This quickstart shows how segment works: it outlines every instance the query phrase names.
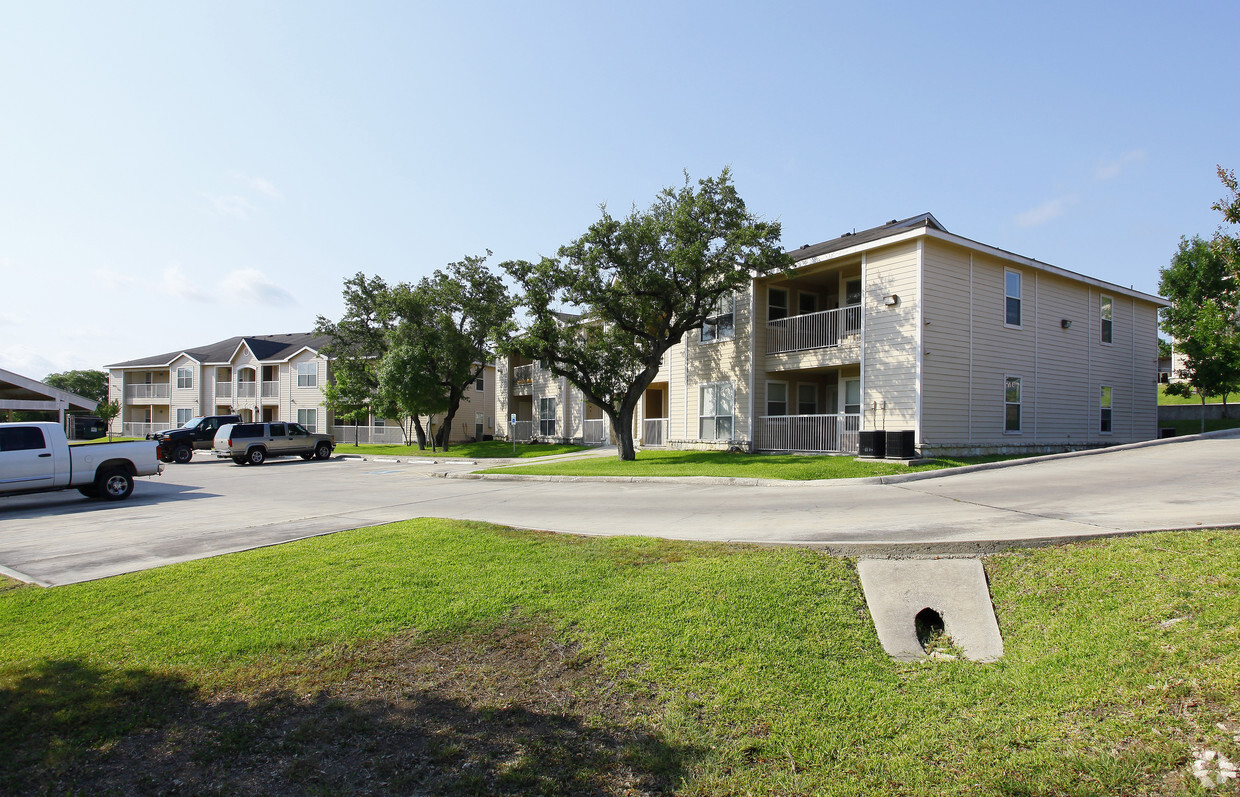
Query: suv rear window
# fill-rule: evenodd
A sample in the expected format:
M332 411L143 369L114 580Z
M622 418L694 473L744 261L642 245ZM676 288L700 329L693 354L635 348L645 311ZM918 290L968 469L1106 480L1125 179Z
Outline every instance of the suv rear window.
M264 424L251 423L245 424L235 424L230 436L234 438L255 438L264 436Z

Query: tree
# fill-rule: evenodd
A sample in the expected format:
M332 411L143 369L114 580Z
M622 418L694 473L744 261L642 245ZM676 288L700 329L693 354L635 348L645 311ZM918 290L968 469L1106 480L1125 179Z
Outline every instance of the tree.
M1226 394L1240 387L1240 331L1237 327L1237 293L1229 262L1217 246L1194 235L1192 239L1182 238L1176 254L1160 274L1159 293L1171 301L1171 306L1163 310L1161 328L1175 340L1174 346L1184 357L1184 366L1174 375L1183 381L1169 383L1166 390L1168 394L1188 397L1196 393L1203 404L1202 431L1204 431L1204 406L1207 396L1222 396L1226 415Z
M779 247L780 223L763 221L749 213L733 185L728 168L716 178L701 179L694 188L687 174L682 188L665 188L647 210L633 209L625 219L614 219L603 206L601 218L578 239L560 248L556 258L542 258L540 262L511 261L502 265L523 291L521 302L529 318L528 326L510 347L519 354L547 362L554 374L569 378L581 391L586 400L602 409L619 437L619 459L634 460L633 413L644 392L658 372L663 354L692 330L700 329L735 292L747 290L754 278L789 268L792 260Z
M108 402L101 402L96 409L96 416L103 421L108 432L109 442L111 442L113 434L112 429L112 422L121 412L121 406L117 400L113 400Z
M71 370L64 372L49 374L41 381L52 387L70 392L97 402L102 402L106 400L108 387L108 374L101 370Z

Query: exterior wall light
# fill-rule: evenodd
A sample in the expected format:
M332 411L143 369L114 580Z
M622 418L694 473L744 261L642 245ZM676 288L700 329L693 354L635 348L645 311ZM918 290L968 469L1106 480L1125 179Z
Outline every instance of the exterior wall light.
M884 297L884 304L889 307L897 306L899 302L899 298L897 294L893 294Z
M1072 321L1067 319L1061 319L1061 328L1066 330L1071 329Z

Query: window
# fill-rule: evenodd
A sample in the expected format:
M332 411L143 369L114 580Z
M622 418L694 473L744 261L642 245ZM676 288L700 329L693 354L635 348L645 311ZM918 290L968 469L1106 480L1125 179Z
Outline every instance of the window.
M543 437L554 437L556 434L556 398L539 398L539 435Z
M818 413L818 392L817 385L813 384L798 384L797 389L797 414L802 415L813 415Z
M297 409L297 423L304 427L309 432L314 434L317 430L317 409Z
M861 279L850 279L845 282L845 306L853 306L861 304L862 300L862 283Z
M39 450L46 448L45 438L41 429L37 427L11 427L7 428L0 428L0 451Z
M1021 429L1021 377L1015 376L1005 376L1005 433L1019 433Z
M1109 434L1112 432L1112 386L1102 386L1100 390L1100 433Z
M193 371L191 367L178 367L176 374L176 385L178 389L188 389L193 387Z
M1112 344L1113 326L1113 302L1112 297L1104 295L1100 297L1100 339L1103 344Z
M374 427L378 429L379 428L385 428L386 421L385 418L379 417L374 417Z
M845 391L845 403L844 410L845 414L854 415L860 414L861 410L861 384L859 379L850 379L844 381Z
M1021 286L1022 276L1020 272L1005 269L1005 326L1021 327Z
M774 321L788 317L788 290L781 288L768 288L768 321Z
M482 393L485 389L485 381L483 375L479 375L475 382L475 390Z
M288 434L293 437L303 437L308 436L309 432L299 424L291 423L287 425Z
M818 311L818 297L816 293L798 292L798 311L801 315L814 313Z
M297 363L297 387L316 387L318 375L318 363L312 362Z
M700 421L699 438L705 440L731 440L733 432L733 405L734 391L732 382L703 383L700 387L700 396L699 411Z
M767 382L767 416L783 416L787 415L787 384L783 382Z
M702 327L700 341L705 342L732 339L734 335L734 295L728 294L722 297L707 317Z
M270 424L270 429L269 433L271 437L284 437L288 434L285 423L274 423Z
M192 408L178 408L176 411L176 423L178 427L183 427L191 421L194 417Z

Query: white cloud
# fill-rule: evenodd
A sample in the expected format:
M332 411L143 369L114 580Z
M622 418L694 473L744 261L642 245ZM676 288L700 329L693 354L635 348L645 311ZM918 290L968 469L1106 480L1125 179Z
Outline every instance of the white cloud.
M22 316L10 313L0 313L0 327L7 326L20 326L27 320Z
M1099 181L1111 180L1118 176L1131 164L1143 162L1146 158L1146 151L1142 149L1129 151L1117 159L1103 164L1096 168L1094 174L1095 179Z
M214 301L214 282L209 280L199 281L187 275L179 265L173 264L163 270L159 292L170 294L174 297L191 301L208 303Z
M240 181L253 191L271 199L283 199L282 193L276 188L272 182L264 178L255 176L249 176L239 172L234 171L232 174L234 178Z
M1015 216L1015 223L1021 227L1032 227L1044 224L1060 216L1065 212L1066 208L1077 201L1077 196L1069 195L1049 200L1033 208Z
M230 301L267 306L284 306L296 304L295 299L291 293L271 280L258 269L249 268L231 271L220 281L220 291L226 291Z
M132 275L105 268L97 268L91 270L91 275L99 279L102 284L108 288L129 287L139 284L137 278Z
M238 195L218 195L206 194L205 196L219 215L243 219L248 218L256 209L255 205L248 198Z

